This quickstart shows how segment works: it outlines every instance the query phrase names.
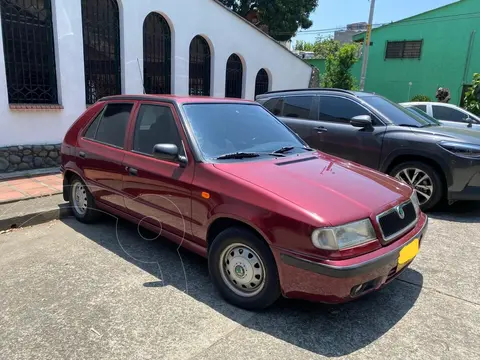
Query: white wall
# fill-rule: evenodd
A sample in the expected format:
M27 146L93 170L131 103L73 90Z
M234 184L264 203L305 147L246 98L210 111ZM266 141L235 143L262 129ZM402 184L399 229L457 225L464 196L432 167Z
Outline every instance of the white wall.
M270 83L271 90L308 87L311 73L311 67L290 53L284 48L212 0L118 0L120 8L122 75L122 92L128 94L143 93L143 86L137 61L143 66L143 21L150 12L155 11L163 15L171 25L172 35L172 90L175 95L188 95L189 49L191 40L197 35L203 35L213 47L211 94L217 97L225 97L225 81L226 61L232 53L238 54L245 62L243 96L248 99L254 99L256 73L263 67L271 74ZM0 146L28 144L43 144L60 143L67 129L86 108L83 57L83 46L81 12L81 2L68 0L52 0L53 7L59 100L64 109L57 111L13 111L9 109L3 51L3 42L0 35L0 85L3 90L0 91Z

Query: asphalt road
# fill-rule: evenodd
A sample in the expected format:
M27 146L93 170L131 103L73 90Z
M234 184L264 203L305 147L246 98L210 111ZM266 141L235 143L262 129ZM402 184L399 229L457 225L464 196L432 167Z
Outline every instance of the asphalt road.
M238 309L224 302L217 294L209 281L206 261L163 240L149 241L143 238L152 234L138 234L136 226L106 218L101 224L87 226L70 219L17 230L0 235L0 359L315 359L328 358L369 359L480 359L480 205L458 204L444 213L431 214L429 233L417 258L411 267L388 287L356 302L338 306L330 306L283 299L266 312L254 313Z

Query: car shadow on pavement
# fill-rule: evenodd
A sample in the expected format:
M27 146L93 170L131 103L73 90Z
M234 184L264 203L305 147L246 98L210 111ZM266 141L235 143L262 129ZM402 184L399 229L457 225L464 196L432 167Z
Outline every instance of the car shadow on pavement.
M463 223L480 223L480 201L460 201L450 205L443 204L433 211L428 213L429 217L436 219L444 220Z
M409 268L400 276L409 280L395 280L388 286L378 292L370 294L356 301L340 305L325 305L296 300L281 299L269 309L255 313L239 309L225 302L214 289L208 274L207 260L178 247L163 237L151 242L144 239L156 237L145 230L137 231L137 226L120 220L118 222L109 218L103 219L99 224L87 225L80 223L73 218L61 220L68 226L94 242L152 275L154 280L139 285L158 292L165 286L172 286L246 328L261 332L311 352L330 357L344 356L363 348L385 334L398 322L403 318L414 305L422 289L423 279L421 274ZM254 332L245 336L256 336Z

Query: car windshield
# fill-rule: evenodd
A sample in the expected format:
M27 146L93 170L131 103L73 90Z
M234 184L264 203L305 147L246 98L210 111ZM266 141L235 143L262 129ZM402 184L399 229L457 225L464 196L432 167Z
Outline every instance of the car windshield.
M420 109L414 106L406 106L405 108L410 111L414 113L416 115L420 116L430 123L435 126L440 126L441 124L438 120L427 114L427 113Z
M280 157L292 153L304 152L306 145L282 123L259 105L243 103L198 103L196 104L185 104L183 108L200 150L205 158L210 160L222 157L233 159L249 159L263 155L268 156L277 151Z
M380 96L372 95L366 96L361 96L361 99L367 103L372 106L390 120L394 124L400 126L425 127L433 125L432 123L426 119L417 114L408 110L402 106Z

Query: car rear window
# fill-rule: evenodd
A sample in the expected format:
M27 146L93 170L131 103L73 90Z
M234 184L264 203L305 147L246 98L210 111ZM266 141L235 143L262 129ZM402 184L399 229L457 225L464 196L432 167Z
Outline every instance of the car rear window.
M309 119L314 119L311 112L314 96L292 96L284 98L284 103L282 116L290 118Z

